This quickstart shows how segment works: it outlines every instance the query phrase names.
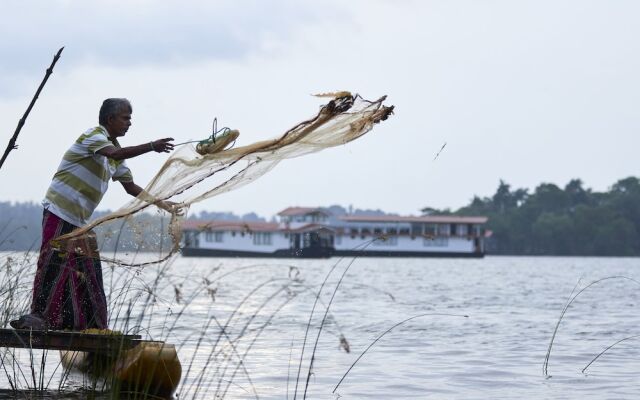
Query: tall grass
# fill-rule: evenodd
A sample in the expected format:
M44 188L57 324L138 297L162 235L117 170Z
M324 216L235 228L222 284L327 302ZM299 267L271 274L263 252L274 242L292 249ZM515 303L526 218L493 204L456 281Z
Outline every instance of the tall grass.
M257 352L266 350L258 345L264 333L274 328L280 335L288 328L277 327L278 323L289 323L305 330L304 338L289 348L270 349L296 360L297 378L294 372L280 393L289 395L289 380L295 378L297 383L292 392L293 398L306 398L317 357L320 335L326 331L335 345L335 350L321 350L350 352L351 345L339 322L330 309L343 280L356 259L352 258L329 261L332 265L321 284L306 282L295 261L288 263L267 262L231 267L224 261L211 259L211 267L198 273L176 265L174 257L161 264L136 268L103 263L104 280L109 306L109 328L127 334L140 334L145 339L162 341L176 345L183 368L181 383L175 395L179 399L203 399L235 397L260 398L259 380L254 379L256 368L250 368ZM57 352L34 350L2 348L1 369L10 388L19 395L36 391L64 397L69 393L113 399L154 398L144 386L125 392L112 378L100 378L77 374L61 367ZM28 311L37 254L31 253L0 254L0 261L4 267L0 272L0 323L6 328L10 320ZM313 304L310 313L297 315L298 321L279 320L280 313L293 304ZM354 283L377 296L395 301L393 294L371 286ZM238 285L238 281L243 284L234 291L245 293L242 297L229 299L229 285ZM337 280L331 280L332 273L343 268ZM259 272L267 278L262 280L255 278ZM136 257L148 257L143 252ZM325 287L330 287L328 299ZM308 345L312 350L305 354Z
M163 341L176 344L184 368L182 382L177 394L179 398L210 398L210 389L214 388L224 398L240 371L252 386L251 391L257 399L258 393L244 364L257 340L279 311L297 296L297 285L302 292L307 291L295 277L290 278L291 265L252 265L230 270L214 267L203 276L193 277L173 268L175 258L156 267L136 268L121 268L115 265L103 265L109 302L110 329L129 334L140 334L146 339ZM94 390L112 398L146 398L147 394L122 393L115 382L90 378L62 369L56 351L1 348L0 365L11 390L24 394L36 391L43 393ZM33 253L3 253L1 257L2 268L0 272L0 326L7 329L9 321L29 311L31 288L37 255ZM282 272L280 278L272 278L251 288L221 323L215 314L216 292L226 276L261 268L271 268ZM192 308L207 309L208 317L195 319L205 321L190 333L184 335L185 327L192 324L193 316ZM268 305L279 300L280 304L274 309L269 309Z

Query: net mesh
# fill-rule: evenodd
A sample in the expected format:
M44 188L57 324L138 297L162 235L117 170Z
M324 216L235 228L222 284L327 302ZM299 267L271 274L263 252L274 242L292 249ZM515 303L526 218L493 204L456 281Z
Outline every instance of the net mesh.
M209 153L200 146L187 145L175 150L144 190L154 199L180 202L185 213L192 204L238 188L251 182L268 172L284 159L298 157L352 141L370 131L375 124L388 118L394 107L383 105L386 95L372 102L347 92L320 95L333 98L322 107L316 116L298 124L276 139L264 141L220 151L220 146L210 146L215 152ZM67 235L59 237L53 245L58 248L99 257L103 260L126 266L141 266L166 260L179 250L181 238L181 220L185 217L175 214L158 218L143 211L154 205L137 197L115 212L103 216Z

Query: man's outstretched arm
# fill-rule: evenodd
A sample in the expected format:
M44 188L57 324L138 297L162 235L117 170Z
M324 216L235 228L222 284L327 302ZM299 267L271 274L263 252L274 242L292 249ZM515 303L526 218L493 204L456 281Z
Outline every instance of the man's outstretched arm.
M115 160L122 160L131 158L153 151L160 153L164 152L167 153L174 149L174 145L170 142L174 140L173 138L164 138L140 145L121 148L114 146L110 146L100 149L96 153Z

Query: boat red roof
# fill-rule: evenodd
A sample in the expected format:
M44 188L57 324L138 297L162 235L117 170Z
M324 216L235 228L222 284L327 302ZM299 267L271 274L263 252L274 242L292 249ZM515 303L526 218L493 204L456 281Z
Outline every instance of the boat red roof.
M448 223L471 224L483 224L488 221L488 217L476 216L439 215L417 216L391 216L387 215L383 216L358 216L343 216L338 218L341 220L347 222L378 222L382 223L383 222L434 223Z
M304 232L315 231L325 229L336 231L346 227L328 226L325 224L310 223L293 229L283 229L282 225L275 222L247 221L203 220L187 220L182 223L183 230L212 231L219 231L270 232L280 231L287 232ZM445 223L456 224L483 224L488 221L488 217L477 216L439 215L415 216L368 215L347 215L339 217L340 220L345 222L362 223L437 223L441 224ZM289 216L302 215L317 212L328 214L320 208L302 207L290 207L277 214L281 216Z
M280 216L287 216L306 215L312 213L320 213L328 216L328 213L322 209L317 207L288 207L277 214Z
M283 229L283 231L294 233L315 232L322 230L335 232L335 228L325 225L321 224L317 224L311 223L312 224L307 224L296 228L288 229Z
M292 229L284 229L278 223L266 222L251 222L218 220L214 221L190 220L185 220L182 225L183 230L210 231L228 231L251 232L274 232L276 231L296 233L311 232L322 230L334 231L334 229L325 225L311 223Z
M252 221L231 221L217 220L213 221L193 220L187 220L182 223L183 230L192 230L205 231L209 230L214 231L227 230L225 231L266 232L279 230L279 223Z

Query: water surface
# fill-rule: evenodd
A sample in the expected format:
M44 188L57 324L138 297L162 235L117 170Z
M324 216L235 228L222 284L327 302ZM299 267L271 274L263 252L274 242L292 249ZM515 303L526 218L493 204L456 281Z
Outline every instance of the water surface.
M617 341L640 334L637 306L640 284L623 278L606 279L588 288L577 297L560 324L548 364L548 376L543 375L543 363L557 320L573 289L579 290L600 278L622 276L638 280L639 258L489 257L478 260L456 259L386 259L272 260L195 258L176 258L169 264L140 270L105 265L105 285L110 296L112 327L177 344L185 376L178 392L180 398L253 398L270 399L303 398L312 352L314 359L306 397L317 399L334 399L333 388L365 349L384 332L405 319L429 313L402 324L383 336L354 366L335 392L343 398L396 398L499 399L528 398L569 399L636 398L640 388L640 342L633 337L614 346L582 373L582 369L599 353ZM60 370L55 370L57 354L49 354L44 374L51 378L50 389L78 390L84 378L74 375L60 384ZM319 299L308 333L307 328L315 298ZM333 266L333 270L319 297L315 296ZM9 388L7 377L0 372L0 386ZM326 318L315 351L314 346L322 319ZM345 269L349 268L333 298L334 291ZM303 359L300 363L305 331L307 336ZM77 393L56 396L77 398ZM345 339L351 352L344 350Z

